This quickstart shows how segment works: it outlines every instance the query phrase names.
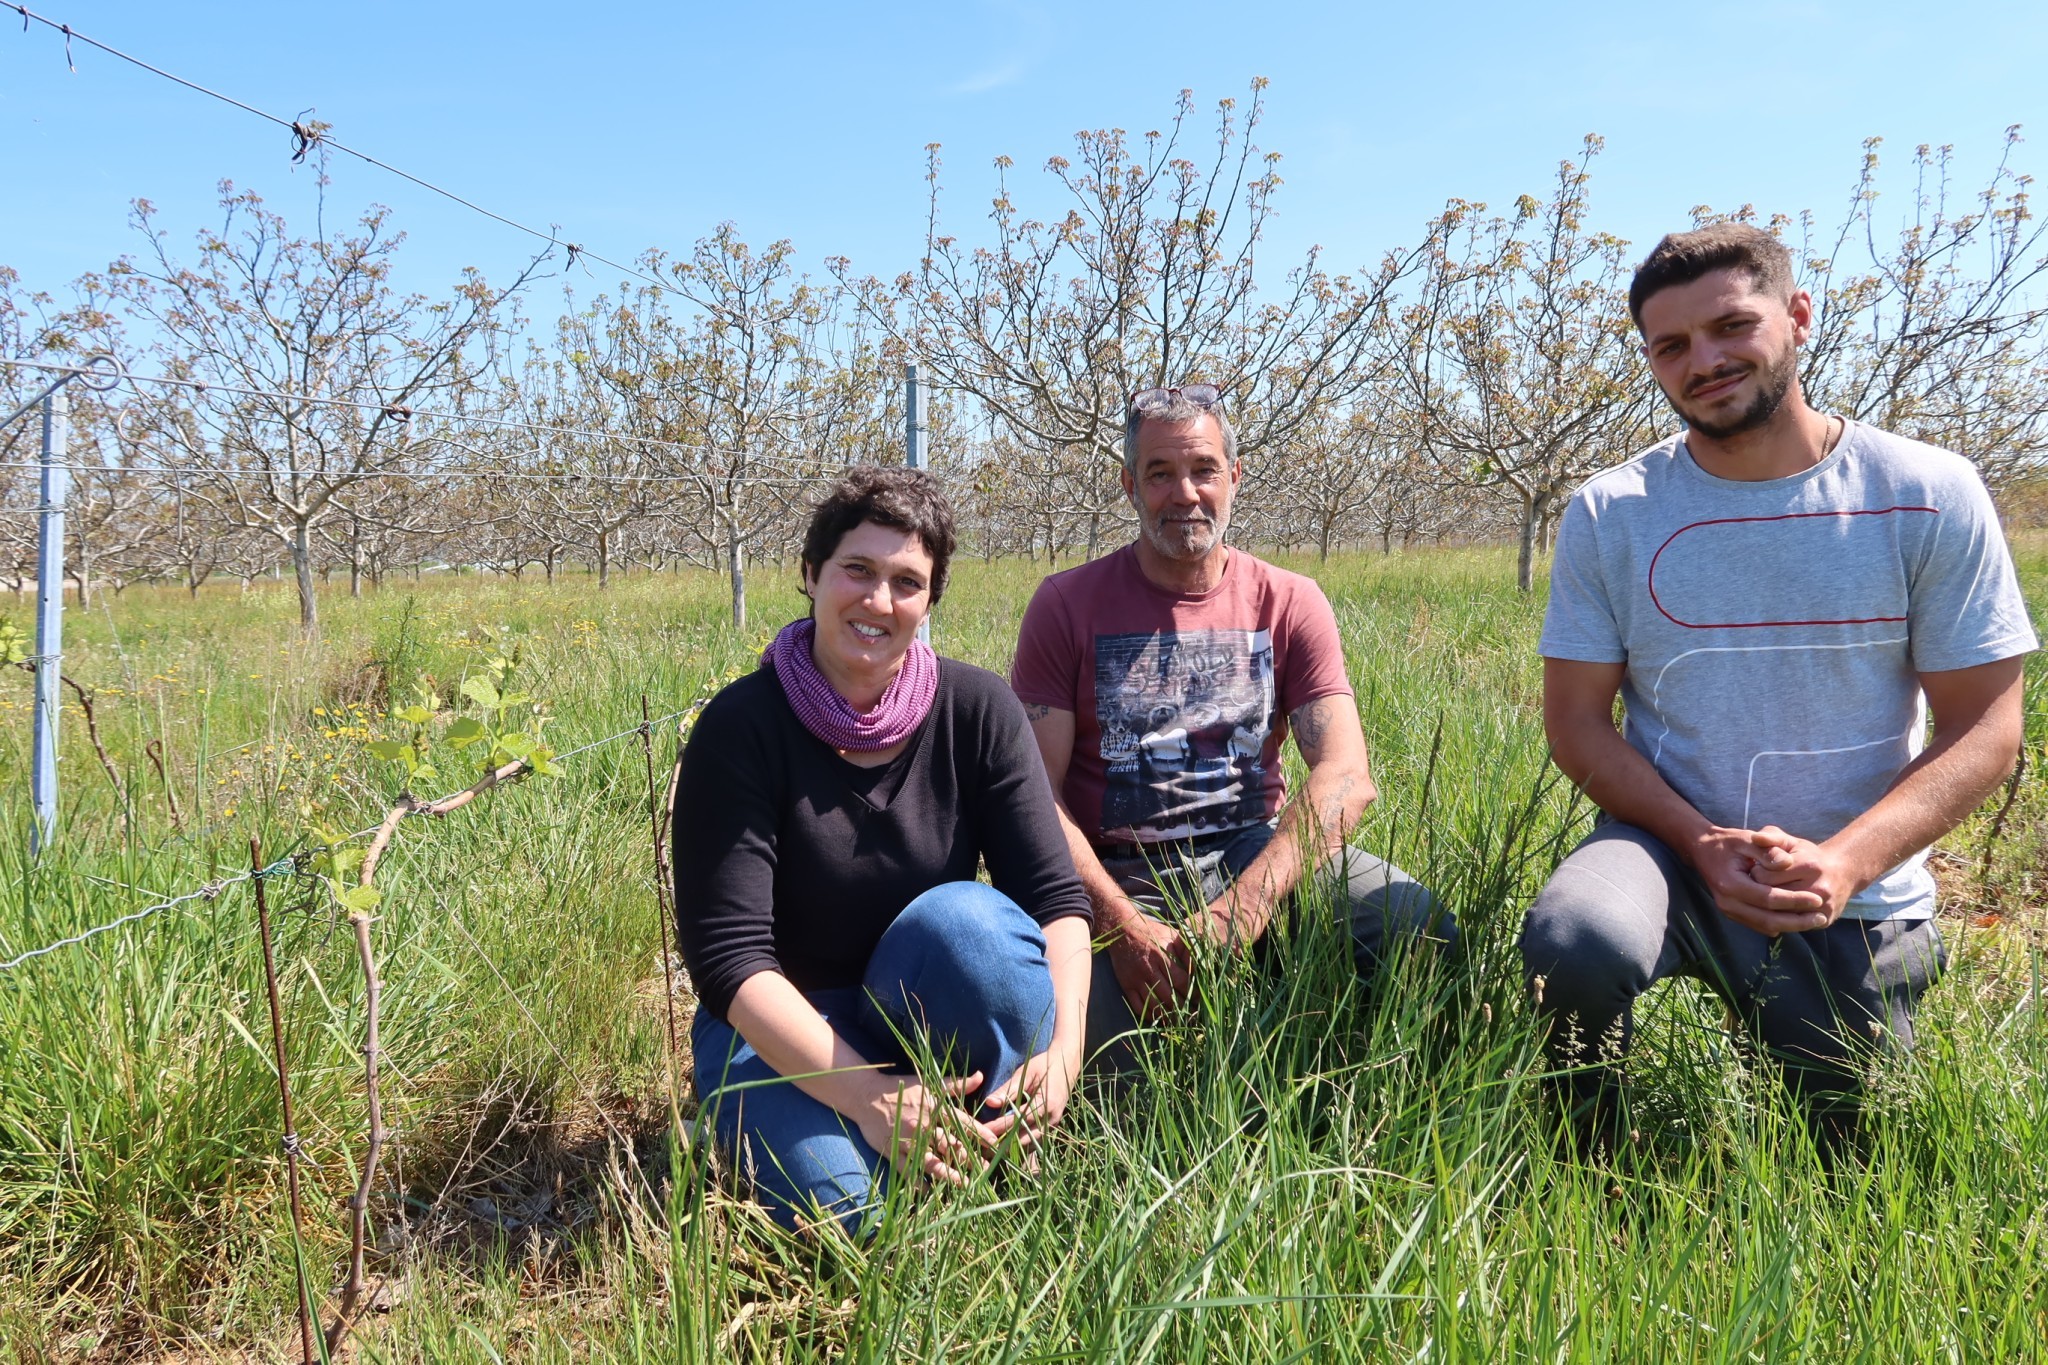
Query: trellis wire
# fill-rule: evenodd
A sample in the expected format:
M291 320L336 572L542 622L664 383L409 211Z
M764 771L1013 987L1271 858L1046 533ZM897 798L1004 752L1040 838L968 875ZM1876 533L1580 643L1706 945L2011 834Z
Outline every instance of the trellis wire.
M440 421L455 426L482 426L663 448L703 454L735 456L751 462L790 463L794 457L758 454L728 447L673 441L661 438L478 415L432 411L413 411L392 403L325 398L158 375L137 375L124 371L120 375L132 385L150 384L229 393L241 396L284 400L301 405L387 413L403 412L405 423ZM100 373L85 367L13 358L0 358L0 365L57 373ZM429 435L417 439L445 440ZM257 414L267 419L275 414ZM35 465L5 467L41 467Z
M4 6L21 15L25 29L30 19L61 32L66 40L67 65L70 61L69 44L76 40L145 71L291 131L296 143L293 160L300 161L317 146L325 146L385 171L492 220L567 251L572 265L578 256L599 262L666 293L682 293L670 284L562 238L555 230L544 232L486 208L432 182L364 153L333 138L329 129L281 117L170 72L17 3Z
M192 890L130 912L115 919L0 961L0 972L10 972L29 961L83 943L99 935L141 921L194 900L211 901L232 886L258 878L289 875L297 871L305 859L375 834L382 823L353 832L328 844L313 846L281 859L260 870L217 879ZM562 762L640 733L645 726L666 724L689 713L687 706L559 754L549 761Z

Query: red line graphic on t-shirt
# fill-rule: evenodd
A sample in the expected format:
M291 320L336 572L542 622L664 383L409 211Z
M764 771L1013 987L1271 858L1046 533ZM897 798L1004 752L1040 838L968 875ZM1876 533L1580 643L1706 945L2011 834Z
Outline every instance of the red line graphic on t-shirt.
M1657 562L1680 536L1705 527L1743 523L1761 523L1826 518L1874 517L1910 512L1939 515L1939 508L1901 505L1887 508L1783 514L1771 516L1723 518L1699 521L1678 528L1659 546L1650 563L1647 583L1650 599L1660 613L1677 625L1689 629L1706 629L1858 625L1906 621L1905 616L1879 616L1833 619L1698 622L1683 620L1665 606L1656 589Z

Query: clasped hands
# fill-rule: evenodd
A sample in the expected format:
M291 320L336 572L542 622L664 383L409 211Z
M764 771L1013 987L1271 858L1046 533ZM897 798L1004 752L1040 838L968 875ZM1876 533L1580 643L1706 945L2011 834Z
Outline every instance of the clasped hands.
M1027 1163L1034 1162L1037 1147L1062 1115L1081 1061L1079 1044L1056 1039L1052 1046L1030 1058L983 1100L984 1107L1002 1110L987 1122L977 1118L957 1102L982 1087L983 1072L941 1080L935 1089L916 1076L879 1075L855 1117L863 1139L902 1175L920 1170L932 1179L964 1187L973 1170L988 1163L1012 1131Z
M1723 914L1767 936L1823 929L1840 917L1850 898L1871 880L1860 875L1845 851L1829 842L1818 843L1792 835L1772 824L1756 830L1713 827L1693 843L1692 860Z

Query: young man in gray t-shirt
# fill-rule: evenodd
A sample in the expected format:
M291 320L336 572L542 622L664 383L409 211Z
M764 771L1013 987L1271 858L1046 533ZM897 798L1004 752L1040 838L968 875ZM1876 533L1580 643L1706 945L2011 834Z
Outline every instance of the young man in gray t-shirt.
M1615 1120L1613 1066L1626 1048L1633 999L1661 977L1692 974L1715 988L1774 1057L1828 1140L1855 1114L1858 1052L1876 1042L1910 1047L1913 1005L1941 968L1925 849L1971 812L2009 771L2020 745L2022 656L2038 646L1989 497L1966 459L1809 408L1796 375L1814 312L1782 245L1753 226L1722 224L1665 238L1637 271L1629 300L1657 381L1688 429L1581 487L1563 516L1543 637L1545 726L1557 764L1605 814L1597 828L1558 868L1529 912L1521 947L1555 1060L1574 1065L1582 1137L1601 1139ZM1626 706L1625 735L1611 720L1617 691Z

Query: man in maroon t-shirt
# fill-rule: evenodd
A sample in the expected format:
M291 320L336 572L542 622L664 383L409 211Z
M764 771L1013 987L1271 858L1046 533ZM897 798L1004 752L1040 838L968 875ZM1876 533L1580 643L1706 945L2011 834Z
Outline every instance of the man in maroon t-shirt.
M1189 938L1242 949L1256 942L1316 862L1346 881L1356 964L1370 975L1395 938L1427 935L1449 943L1456 928L1428 891L1391 865L1344 842L1376 794L1333 612L1316 583L1225 545L1232 499L1241 475L1234 434L1212 385L1140 392L1127 410L1123 485L1139 516L1141 536L1117 552L1044 580L1025 614L1011 679L1034 728L1070 847L1108 948L1097 955L1089 1031L1091 1048L1166 1010L1189 994ZM1290 730L1310 773L1302 793L1287 798L1280 747Z

